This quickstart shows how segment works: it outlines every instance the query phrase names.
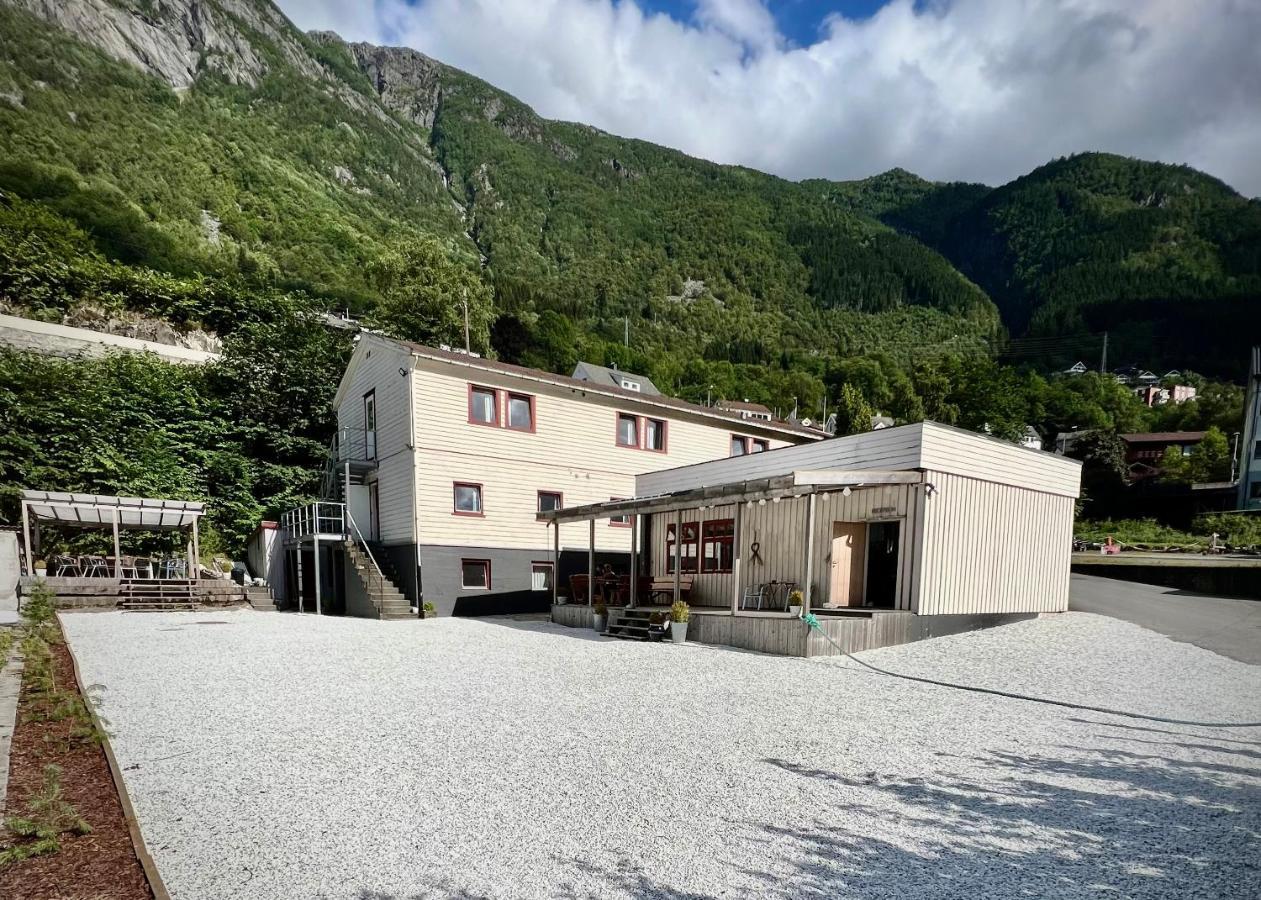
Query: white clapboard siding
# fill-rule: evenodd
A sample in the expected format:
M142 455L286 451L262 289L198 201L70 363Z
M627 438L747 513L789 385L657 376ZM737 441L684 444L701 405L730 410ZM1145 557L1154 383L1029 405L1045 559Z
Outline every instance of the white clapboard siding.
M915 611L921 614L1051 612L1067 610L1074 501L1072 497L1003 485L944 472L929 472L925 476L937 489L933 496L923 498L923 542Z
M1079 495L1080 463L1059 456L1026 448L988 436L930 422L924 422L780 449L765 453L713 461L675 469L648 473L637 478L637 496L652 496L702 487L788 474L794 471L835 469L934 470L1071 497Z
M912 469L918 467L921 425L917 424L822 441L737 457L716 460L665 471L650 472L637 478L637 495L650 496L703 487L788 474L800 470L835 469L882 469L889 470Z
M1016 486L1076 498L1080 491L1081 462L1050 453L1023 447L1000 439L934 423L924 423L922 445L918 467L923 469L954 474L996 483Z
M420 540L426 544L532 549L551 547L549 528L535 519L538 490L562 492L565 507L635 496L635 477L643 472L727 456L732 434L766 434L739 421L710 424L636 403L635 399L604 397L579 388L526 381L511 374L465 368L417 356L415 363L416 449L415 460ZM534 396L535 430L530 433L468 422L469 384ZM667 450L663 453L616 446L616 423L619 410L667 421ZM482 485L484 516L456 516L453 511L453 483L468 482ZM632 530L597 521L597 550L629 550ZM588 525L580 523L561 526L562 548L587 548ZM506 420L505 395L500 395L500 421ZM782 438L770 437L771 447L787 444Z
M918 508L915 501L921 489L906 484L856 489L847 497L840 490L816 495L814 558L812 566L813 603L821 607L829 603L832 522L899 521L901 526L897 608L911 608L911 579L914 566ZM808 501L804 497L742 506L739 538L740 570L740 596L752 585L774 581L793 581L805 592ZM732 573L695 573L691 603L701 606L730 607L733 594ZM653 518L653 575L661 578L667 575L666 537L669 525L675 521L674 513L660 513ZM734 506L730 505L703 510L684 510L681 521L692 522L734 518Z
M337 395L338 428L356 433L352 439L357 450L361 446L364 423L364 395L375 390L376 404L378 469L368 478L378 483L380 539L387 543L405 543L414 541L413 498L414 489L410 431L408 377L399 371L409 367L409 354L394 343L366 336L359 341ZM366 530L367 523L358 523Z

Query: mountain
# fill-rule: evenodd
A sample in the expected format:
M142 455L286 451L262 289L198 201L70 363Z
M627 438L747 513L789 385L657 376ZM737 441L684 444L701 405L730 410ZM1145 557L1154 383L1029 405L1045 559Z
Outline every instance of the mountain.
M1060 347L1059 359L1066 362L1082 343L1073 336L1109 332L1113 361L1146 360L1158 355L1173 365L1216 373L1243 356L1248 342L1261 332L1261 200L1245 198L1218 180L1188 167L1147 162L1099 153L1086 153L1054 161L998 189L966 184L933 184L898 171L849 185L816 187L845 208L871 215L940 251L994 300L1011 332L1028 337L1030 346Z
M738 167L721 166L580 125L544 120L509 94L413 51L345 43L331 34L301 34L270 4L248 0L141 2L11 0L0 12L4 41L0 101L0 190L52 207L87 232L105 258L176 274L239 275L314 294L362 312L376 299L364 272L393 243L409 235L439 236L456 256L480 262L496 290L498 310L525 320L550 309L593 331L621 335L624 318L636 324L644 349L684 346L709 358L756 364L777 361L783 352L866 347L886 337L921 340L986 339L998 331L998 314L986 295L936 252L879 221L823 204L797 184Z
M827 359L880 351L908 361L922 349L986 352L1009 333L1056 339L1110 329L1119 355L1157 348L1162 358L1146 365L1200 365L1235 349L1240 324L1256 320L1259 203L1194 170L1091 154L1054 162L1006 186L937 184L898 169L859 182L787 181L741 167L722 166L578 124L545 120L503 90L412 50L346 43L332 33L303 34L266 0L0 0L0 192L39 211L44 245L84 256L84 267L125 266L146 272L116 290L86 276L54 290L32 291L28 269L0 281L0 301L22 309L57 295L41 316L100 295L197 325L203 290L177 301L137 283L169 277L305 292L327 305L370 315L380 294L370 275L373 263L409 237L434 237L493 286L499 352L513 358L540 341L540 316L567 341L572 325L588 353L613 355L626 329L633 335L627 364L658 367L657 376L678 391L703 391L707 373L685 377L686 359L822 372ZM229 301L214 300L218 327L230 327ZM563 368L569 357L546 353L533 362Z

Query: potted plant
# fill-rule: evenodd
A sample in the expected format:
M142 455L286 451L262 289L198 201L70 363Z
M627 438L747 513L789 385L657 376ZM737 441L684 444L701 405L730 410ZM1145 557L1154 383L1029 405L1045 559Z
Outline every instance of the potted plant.
M607 606L602 602L593 605L593 626L595 631L602 633L606 631L607 627Z
M437 613L435 605L431 602L425 602L422 607L421 615L422 619L437 618Z
M672 641L676 643L686 642L687 626L690 616L690 606L685 602L680 600L673 603L670 610L671 634Z
M790 592L788 596L788 609L791 616L795 618L800 617L802 610L804 597L802 591L795 589Z

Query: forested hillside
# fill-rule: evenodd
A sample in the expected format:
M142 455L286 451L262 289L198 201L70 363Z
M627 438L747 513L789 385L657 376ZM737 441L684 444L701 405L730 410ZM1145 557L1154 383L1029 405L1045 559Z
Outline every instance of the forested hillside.
M1075 334L1111 329L1118 363L1130 347L1146 367L1191 368L1236 379L1257 313L1258 204L1191 170L1093 155L1055 162L1003 188L935 184L898 170L858 182L791 182L573 124L544 120L510 94L413 51L344 43L334 35L300 33L266 0L105 0L67 5L44 0L0 0L0 309L36 318L108 321L124 313L210 331L226 341L223 364L167 377L153 361L68 364L8 353L0 359L0 417L15 425L0 443L1 518L17 485L218 498L213 525L226 546L237 547L253 521L310 492L330 423L328 404L348 348L345 334L323 328L322 313L346 309L387 332L424 341L462 342L461 301L469 303L473 349L564 373L580 358L645 372L665 390L688 399L745 398L812 416L835 411L843 429L861 430L877 410L907 422L926 417L1014 437L1030 424L1043 428L1230 425L1237 402L1231 389L1209 387L1204 402L1180 410L1148 411L1109 378L1058 381L995 363L1011 333L1069 340L1026 362L1049 363Z
M1071 364L1078 349L1092 344L1071 338L1108 331L1113 363L1136 362L1150 367L1173 366L1237 377L1238 361L1261 332L1261 201L1245 198L1218 180L1189 168L1089 152L1053 162L994 191L979 185L929 183L901 171L845 186L814 182L815 189L849 210L870 214L941 251L996 302L1008 330L1054 350L1047 362Z

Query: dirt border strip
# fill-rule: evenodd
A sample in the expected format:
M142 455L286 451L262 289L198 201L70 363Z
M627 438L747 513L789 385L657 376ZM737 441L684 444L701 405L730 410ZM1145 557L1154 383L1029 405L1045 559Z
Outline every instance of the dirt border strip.
M155 900L172 900L160 876L157 865L147 849L134 808L128 795L120 767L111 746L108 734L98 716L83 680L77 658L68 640L64 638L64 628L62 628L64 645L70 658L77 686L84 703L101 739L101 744L124 815L135 854L144 872Z

